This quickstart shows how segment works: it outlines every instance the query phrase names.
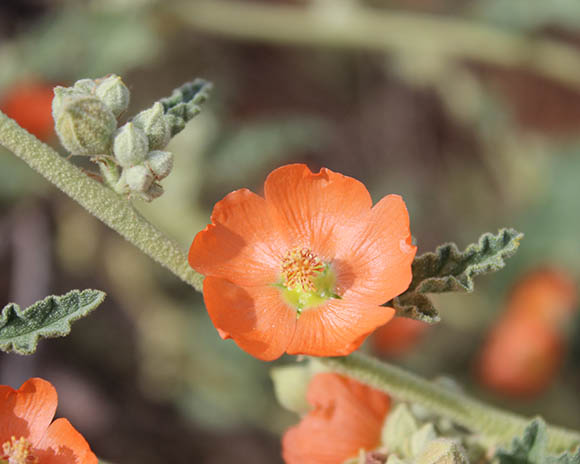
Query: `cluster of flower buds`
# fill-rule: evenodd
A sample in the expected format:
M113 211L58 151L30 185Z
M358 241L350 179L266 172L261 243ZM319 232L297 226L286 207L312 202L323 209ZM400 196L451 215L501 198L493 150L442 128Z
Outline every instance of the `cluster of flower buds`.
M117 167L113 188L120 193L150 201L163 193L163 189L158 182L171 172L173 165L173 155L163 150L171 139L171 128L162 103L157 102L150 108L139 113L129 122L118 128L117 118L128 108L130 92L118 75L111 75L101 79L83 79L78 81L71 87L55 87L55 97L53 101L53 114L56 130L63 146L74 155L93 156L96 160L113 159L115 165L121 168L120 176Z
M63 146L73 155L98 156L104 156L110 153L113 137L117 127L117 119L128 107L130 95L129 91L119 76L111 75L104 78L95 80L87 79L78 80L72 87L57 87L53 90L55 95L52 105L52 111L57 134Z
M123 170L117 186L117 190L149 201L160 196L164 192L158 181L168 176L173 167L173 155L169 152L163 150L171 138L171 131L161 103L156 102L152 107L139 113L130 121L117 130L113 143L113 152L116 160Z

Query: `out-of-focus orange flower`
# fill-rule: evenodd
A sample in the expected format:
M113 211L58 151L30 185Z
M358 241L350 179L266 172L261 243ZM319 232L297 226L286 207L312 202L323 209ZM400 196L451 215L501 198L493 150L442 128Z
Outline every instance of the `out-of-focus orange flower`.
M284 353L323 356L346 355L358 348L370 333L393 317L394 309L380 305L406 290L411 280L411 265L417 248L411 244L408 214L403 200L397 195L386 196L373 207L371 198L363 183L324 168L315 175L305 165L294 164L275 169L266 179L264 198L244 189L233 192L215 205L209 225L195 237L189 253L190 265L205 276L203 293L208 313L222 338L232 338L243 350L263 360L273 360Z
M553 270L538 270L530 273L523 277L514 288L508 300L506 311L488 337L481 354L478 365L478 376L482 384L498 393L508 396L533 396L542 392L551 384L561 365L566 347L565 328L569 325L577 303L577 292L574 284L564 272Z
M479 362L479 377L482 384L492 390L503 395L516 397L537 395L546 389L550 385L562 363L564 350L562 337L558 333L535 320L516 317L510 317L503 320L491 333L486 343Z
M391 321L382 327L378 328L372 335L372 345L375 351L380 354L391 357L401 356L413 347L429 327L427 323L404 317L396 317Z
M380 445L381 430L390 406L390 400L387 395L346 377L331 373L323 373L315 376L309 385L307 399L313 408L298 425L291 428L285 433L282 441L283 457L287 464L341 464L347 459L356 457L361 449L369 451Z
M526 274L514 288L508 303L508 312L515 316L534 319L540 321L557 330L561 330L567 326L573 314L577 310L578 298L577 287L571 278L565 272L553 269L543 269Z
M8 386L0 386L0 462L19 464L97 464L98 460L81 434L72 427L68 420L60 418L51 423L57 407L57 394L53 386L47 381L37 378L32 378L25 382L19 389L15 390Z
M18 84L8 90L0 99L0 110L10 117L16 120L22 127L42 140L48 140L53 133L54 122L52 116L52 108L53 90L52 86L39 82L30 81Z

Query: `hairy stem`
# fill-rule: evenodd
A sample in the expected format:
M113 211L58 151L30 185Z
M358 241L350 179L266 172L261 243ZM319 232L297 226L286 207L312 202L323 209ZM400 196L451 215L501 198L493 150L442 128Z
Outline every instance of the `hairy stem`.
M0 111L0 144L7 148L62 191L103 222L156 261L167 268L184 281L201 292L203 276L192 269L188 264L187 256L180 247L138 213L127 199L117 194L102 184L89 177L81 170L66 160L55 151L22 128L13 120Z
M422 14L374 9L355 4L351 9L343 11L328 1L329 8L278 5L265 2L242 2L231 0L199 0L194 2L182 2L170 7L175 14L175 19L186 23L197 30L239 40L260 41L290 45L320 46L384 51L407 55L436 57L442 60L474 60L500 66L525 67L545 77L573 87L580 87L580 58L575 48L554 40L537 38L464 19Z
M530 419L491 407L461 393L430 382L400 368L354 352L349 357L325 358L318 359L322 364L331 370L346 375L387 393L397 399L419 404L437 414L450 419L474 432L481 434L493 445L508 445L513 437L521 434ZM562 428L548 426L548 449L554 453L570 450L580 445L580 433Z

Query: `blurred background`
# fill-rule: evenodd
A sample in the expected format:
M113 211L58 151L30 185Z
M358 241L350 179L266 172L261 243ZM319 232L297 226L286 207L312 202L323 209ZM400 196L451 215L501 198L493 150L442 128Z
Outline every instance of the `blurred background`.
M580 430L580 336L577 295L580 269L580 6L576 0L480 0L472 3L453 0L174 0L1 0L0 5L0 109L61 152L52 130L50 102L54 85L70 85L79 78L119 74L132 91L129 117L185 82L199 76L214 82L213 96L202 112L168 147L176 156L176 168L164 184L166 195L150 204L135 202L138 209L187 248L196 233L206 225L213 204L234 188L248 187L259 192L268 172L281 164L304 161L313 169L325 166L364 181L376 201L388 193L400 193L406 201L420 254L453 240L463 249L483 232L509 226L526 233L519 252L500 273L479 279L475 294L436 297L443 321L434 328L398 320L376 333L363 348L430 378L452 376L472 395L527 415L542 414L548 421ZM76 323L69 337L43 341L34 357L0 353L0 383L17 387L30 376L42 376L55 384L60 398L58 414L69 418L101 458L118 463L281 463L279 435L299 419L276 404L268 371L275 363L260 362L219 338L204 310L202 297L116 235L0 147L0 305L13 301L24 307L49 294L62 294L73 288L99 288L109 294L104 304L89 317Z

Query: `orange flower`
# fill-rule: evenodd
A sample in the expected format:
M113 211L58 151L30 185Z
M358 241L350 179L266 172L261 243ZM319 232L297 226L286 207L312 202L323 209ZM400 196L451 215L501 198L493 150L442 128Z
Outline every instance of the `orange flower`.
M478 366L480 382L489 389L505 396L518 397L526 396L531 397L541 393L551 384L563 361L564 345L562 338L558 333L535 320L508 316L492 331L484 347Z
M45 140L49 139L53 132L52 104L53 92L52 86L39 82L31 82L20 83L9 89L7 94L0 101L0 110L10 117L16 120L22 127L30 132L40 139Z
M562 364L566 346L565 332L571 321L577 304L577 290L572 280L564 272L551 269L544 269L531 272L524 276L514 288L508 300L505 315L500 319L488 338L479 360L478 369L479 378L482 384L498 393L509 396L534 396L545 390L552 382Z
M37 378L32 378L25 382L17 391L8 386L0 386L0 462L14 464L97 464L98 460L81 434L74 429L67 419L60 418L51 423L56 410L57 402L57 394L53 386L47 381Z
M372 344L375 351L383 356L396 357L403 355L413 347L429 327L427 323L404 317L395 317L392 321L375 331L372 336Z
M563 271L555 269L540 269L526 274L515 287L509 299L508 308L509 313L520 317L531 318L542 322L554 329L558 330L567 329L574 314L577 309L578 297L577 287L568 274Z
M323 373L314 377L308 388L307 398L313 409L298 425L291 428L285 433L282 442L282 453L286 464L341 464L347 459L356 457L361 449L369 451L379 447L382 427L390 406L390 400L387 395L346 377L331 373Z
M408 214L403 200L397 195L386 196L373 207L370 195L362 183L324 168L315 175L305 165L294 164L275 169L266 179L264 199L246 189L232 192L215 205L209 226L195 237L189 253L190 265L205 276L203 292L208 313L222 338L232 338L243 350L263 360L273 360L284 353L323 356L346 355L358 348L370 333L393 318L394 309L380 305L405 291L411 280L411 265L417 248L411 244Z

